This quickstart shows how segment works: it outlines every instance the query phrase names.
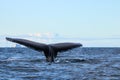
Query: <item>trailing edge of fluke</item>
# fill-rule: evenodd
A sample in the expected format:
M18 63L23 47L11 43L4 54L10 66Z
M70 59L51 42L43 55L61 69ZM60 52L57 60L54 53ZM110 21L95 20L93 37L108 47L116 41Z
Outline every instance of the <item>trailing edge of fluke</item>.
M54 62L54 58L58 57L57 56L57 53L62 51L66 51L70 49L82 46L82 44L78 43L67 43L69 42L63 43L49 44L45 44L32 41L24 39L14 38L12 38L6 37L6 40L20 44L30 48L36 50L40 52L41 51L43 51L46 57L46 61L50 62Z

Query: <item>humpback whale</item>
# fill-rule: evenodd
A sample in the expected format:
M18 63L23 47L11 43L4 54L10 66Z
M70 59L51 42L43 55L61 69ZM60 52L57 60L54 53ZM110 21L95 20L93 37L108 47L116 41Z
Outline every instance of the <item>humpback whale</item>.
M32 49L33 49L40 52L43 51L46 58L46 61L50 62L54 62L54 60L57 56L58 51L59 52L66 51L70 49L82 46L83 45L79 43L75 43L67 42L63 43L49 44L40 43L32 41L26 39L12 38L6 37L6 40L20 44Z

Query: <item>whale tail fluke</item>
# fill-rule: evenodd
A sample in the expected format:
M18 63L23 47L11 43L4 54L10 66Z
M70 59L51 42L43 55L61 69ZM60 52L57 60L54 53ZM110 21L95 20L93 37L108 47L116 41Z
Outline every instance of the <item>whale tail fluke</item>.
M70 43L66 42L68 43L63 43L51 44L50 45L54 47L55 49L56 47L57 52L59 52L66 51L70 49L75 48L82 46L82 44L78 43Z
M11 41L13 41L11 38L7 37L6 36L6 40Z
M45 44L32 41L24 39L12 38L6 37L6 40L20 44L30 48L34 49L38 51L45 51L48 46Z
M58 52L65 51L69 50L70 49L82 46L82 44L78 43L64 43L50 44L49 45L45 44L32 41L24 39L14 38L12 38L6 37L6 40L20 44L33 49L39 51L43 51L46 57L46 60L50 61L54 61L54 58L56 58Z

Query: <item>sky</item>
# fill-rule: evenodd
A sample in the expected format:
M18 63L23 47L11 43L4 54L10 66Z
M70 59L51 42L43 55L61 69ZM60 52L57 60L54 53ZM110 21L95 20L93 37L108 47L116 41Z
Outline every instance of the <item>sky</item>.
M3 36L12 35L23 35L28 34L45 33L49 33L62 35L62 36L82 38L83 43L84 42L83 38L89 40L89 38L96 39L96 38L101 40L104 41L103 44L109 41L103 39L111 40L110 43L113 43L113 45L109 45L112 46L116 46L120 45L119 43L120 35L120 0L0 0L0 35L5 35ZM117 41L115 45L114 44L115 41ZM114 42L113 40L114 38L115 40ZM98 43L99 41L95 42ZM84 43L87 44L87 43L88 42ZM100 44L101 46L100 42L98 45Z

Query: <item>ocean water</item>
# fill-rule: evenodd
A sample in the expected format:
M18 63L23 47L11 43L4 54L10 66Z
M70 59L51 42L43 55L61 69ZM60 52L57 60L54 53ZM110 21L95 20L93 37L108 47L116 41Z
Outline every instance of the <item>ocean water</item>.
M49 64L49 63L45 61L45 57L43 53L42 52L38 52L27 48L0 48L0 80L120 80L120 48L96 48L84 47L82 48L78 48L67 51L66 52L58 53L58 57L56 59L54 63Z

